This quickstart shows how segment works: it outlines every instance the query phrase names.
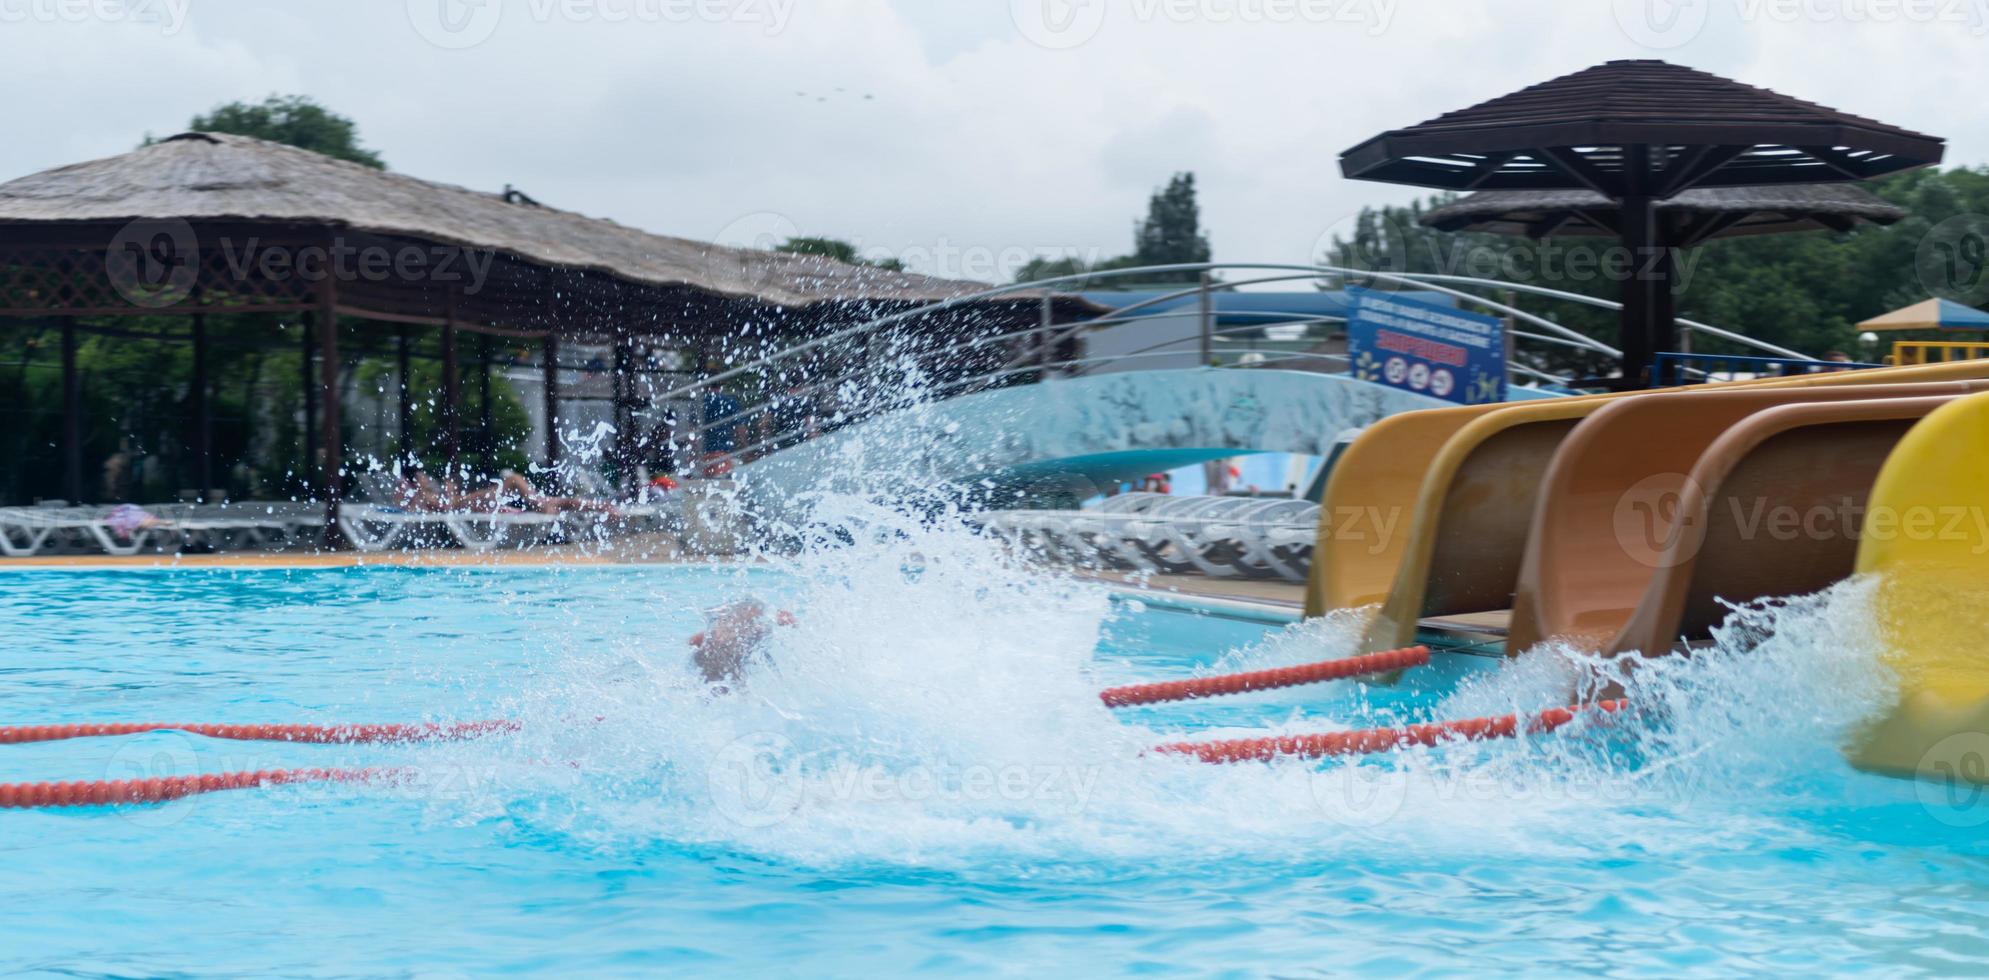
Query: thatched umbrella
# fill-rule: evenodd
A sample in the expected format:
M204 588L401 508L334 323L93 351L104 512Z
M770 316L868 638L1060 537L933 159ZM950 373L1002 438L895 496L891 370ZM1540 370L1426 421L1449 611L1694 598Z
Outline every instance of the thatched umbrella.
M1889 225L1905 217L1908 212L1852 184L1695 188L1654 204L1659 241L1670 249L1690 248L1714 239L1815 230L1848 231L1862 224ZM1433 209L1420 219L1421 224L1444 231L1469 231L1537 238L1570 236L1621 238L1622 214L1617 202L1589 189L1547 191L1480 191Z
M1695 188L1766 186L1861 180L1939 162L1943 140L1680 66L1653 60L1611 61L1406 128L1382 133L1343 152L1341 170L1348 177L1454 190L1587 190L1617 204L1619 236L1636 261L1623 286L1622 338L1625 379L1634 379L1647 369L1656 350L1675 345L1668 249L1658 204Z

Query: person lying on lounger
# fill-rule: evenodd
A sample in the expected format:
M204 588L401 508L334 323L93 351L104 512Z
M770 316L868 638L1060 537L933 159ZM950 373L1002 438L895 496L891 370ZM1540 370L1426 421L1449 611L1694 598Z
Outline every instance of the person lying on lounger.
M400 479L396 503L411 510L426 512L489 511L512 508L547 514L570 512L589 512L618 516L618 511L609 502L580 497L543 494L523 475L508 470L497 480L475 490L466 490L449 478L437 481L422 470L414 470L411 476Z

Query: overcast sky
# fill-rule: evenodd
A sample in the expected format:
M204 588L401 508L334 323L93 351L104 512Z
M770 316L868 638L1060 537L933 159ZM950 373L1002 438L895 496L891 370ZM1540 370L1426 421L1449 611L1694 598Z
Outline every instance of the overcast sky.
M1304 261L1363 204L1406 201L1418 191L1340 178L1336 154L1368 136L1612 58L1660 57L1949 139L1948 164L1989 160L1989 115L1979 108L1989 71L1989 0L826 0L123 0L0 0L0 76L8 81L0 179L128 150L147 132L166 136L217 103L301 92L358 121L364 140L397 171L487 190L513 184L546 203L673 235L738 244L794 233L842 237L935 274L991 279L1030 253L1122 254L1148 194L1177 169L1198 174L1205 224L1219 260Z

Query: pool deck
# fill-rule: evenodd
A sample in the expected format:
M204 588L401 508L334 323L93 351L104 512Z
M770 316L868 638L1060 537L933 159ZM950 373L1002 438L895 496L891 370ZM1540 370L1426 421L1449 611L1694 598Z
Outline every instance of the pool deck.
M376 566L423 566L446 567L641 564L665 564L707 560L686 556L673 536L655 535L620 538L607 544L581 546L565 545L472 552L454 549L414 549L373 552L345 551L250 551L213 554L153 554L124 557L97 554L57 555L0 559L0 568L314 568Z
M464 567L522 567L572 565L674 564L733 563L729 560L686 555L671 536L659 535L621 539L606 545L542 547L473 552L450 549L404 550L377 552L236 552L217 554L160 554L123 557L103 555L58 555L0 559L0 570L33 568L66 569L209 568ZM1218 579L1199 576L1110 572L1079 572L1078 578L1101 583L1124 595L1152 604L1276 623L1293 622L1302 616L1304 587L1300 584L1266 580Z
M1077 577L1106 584L1121 593L1154 605L1182 607L1200 612L1226 613L1262 622L1282 623L1295 622L1303 616L1304 586L1298 583L1258 579L1222 579L1200 576L1119 572L1082 572Z

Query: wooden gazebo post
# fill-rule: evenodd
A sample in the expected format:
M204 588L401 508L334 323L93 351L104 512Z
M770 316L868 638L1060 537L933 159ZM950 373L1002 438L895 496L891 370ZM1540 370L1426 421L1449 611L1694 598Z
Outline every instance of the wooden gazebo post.
M418 450L413 439L413 423L412 390L409 379L411 364L410 341L411 328L404 323L397 327L396 350L397 364L396 373L398 386L397 397L397 440L399 456L404 465L417 458Z
M453 476L460 450L459 413L459 382L457 336L458 332L456 291L452 287L447 295L442 333L442 403L440 413L443 428L444 454L447 468Z
M542 349L543 409L546 427L544 453L546 467L556 467L560 459L560 446L557 428L558 396L559 385L558 362L559 343L556 329L549 329L543 338Z
M205 313L196 312L191 315L190 329L192 345L192 379L190 397L192 410L191 441L192 457L191 476L196 484L197 500L205 502L213 485L211 463L211 424L208 391L209 387L208 366L209 349Z
M338 547L337 511L342 494L343 459L339 383L340 370L336 306L337 292L335 277L328 276L323 280L318 299L318 315L320 319L320 375L323 431L322 440L323 462L321 467L324 499L327 505L324 545L328 550Z
M317 373L314 366L318 312L306 309L300 316L302 330L300 383L302 392L303 410L302 431L304 442L304 463L298 477L308 496L321 466L317 425L319 417Z
M71 504L80 504L83 492L81 469L80 381L77 369L78 345L74 317L58 317L61 327L62 423L65 491Z
M613 445L613 465L618 486L624 488L632 485L634 448L634 412L631 374L633 365L632 342L625 333L617 333L612 354L612 417L615 430Z
M489 333L479 332L477 336L477 344L479 363L479 410L477 440L479 461L485 471L494 473L494 441L492 437L493 417L491 402L491 370L492 366L491 339Z

